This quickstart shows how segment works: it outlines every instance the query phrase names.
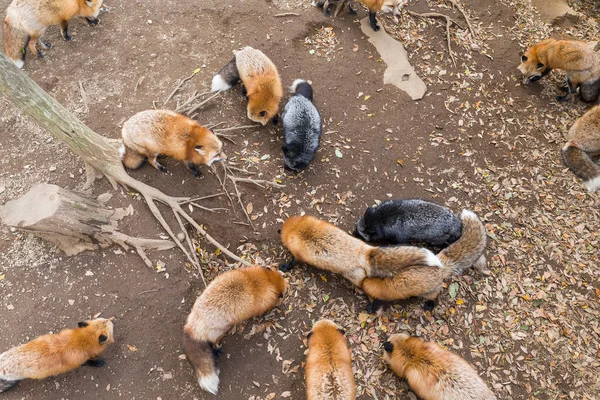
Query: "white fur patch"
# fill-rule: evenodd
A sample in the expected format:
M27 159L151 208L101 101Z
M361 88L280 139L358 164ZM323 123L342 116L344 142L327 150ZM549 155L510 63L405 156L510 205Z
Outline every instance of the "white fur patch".
M224 91L225 91L231 88L231 85L230 85L223 79L221 75L215 75L212 80L211 91L211 92Z
M571 148L571 142L567 142L567 144L566 142L562 149L563 152L569 149L570 146Z
M290 91L291 93L295 93L296 90L298 85L306 81L302 79L296 79L290 87Z
M195 149L195 150L198 154L203 155L205 154L205 151L202 149Z
M24 61L22 60L12 60L13 62L17 67L17 68L22 69L24 65Z
M585 182L585 184L587 188L590 193L594 192L599 189L600 189L600 176L596 176L596 177L592 179Z
M202 389L215 395L218 393L219 380L218 373L218 369L216 372L210 375L198 378L198 384Z
M430 251L426 249L422 249L427 252L426 257L426 262L428 266L436 266L440 268L443 267L442 263L436 255Z
M126 150L126 149L124 144L121 144L121 145L118 150L119 152L119 154L121 158L122 160L125 154Z
M472 211L470 210L464 209L461 214L461 219L478 219L477 215Z

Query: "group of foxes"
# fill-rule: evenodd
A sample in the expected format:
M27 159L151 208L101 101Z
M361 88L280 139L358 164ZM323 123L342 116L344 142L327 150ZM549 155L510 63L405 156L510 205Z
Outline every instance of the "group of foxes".
M459 219L451 211L434 204L415 199L390 201L368 209L358 222L354 236L325 221L309 216L294 216L287 219L280 230L281 241L294 258L276 268L255 266L230 271L217 276L197 299L184 325L182 347L202 389L217 394L219 382L216 360L221 352L219 341L236 324L265 313L285 300L288 283L284 276L299 261L318 268L342 275L368 296L367 312L376 312L383 302L419 297L425 299L424 310L433 309L446 279L472 267L485 272L486 231L480 219L471 211L464 210ZM192 119L168 110L146 110L135 115L123 124L121 156L124 165L130 169L140 168L146 160L159 171L166 171L158 159L164 155L184 162L196 177L200 174L198 166L226 160L222 143L214 132ZM383 359L397 375L406 379L412 390L425 400L496 399L469 362L433 343L401 333L391 335L383 345ZM85 364L100 367L104 362L97 357L113 340L113 319L102 318L79 323L77 328L64 330L57 334L45 335L0 354L0 393L26 378L39 379L69 371ZM60 24L63 39L69 40L68 23L75 16L85 17L90 24L96 24L104 0L61 0L59 8L55 0L12 0L4 24L4 50L19 68L23 67L26 49L42 57L42 52L36 47L51 48L40 39L47 27ZM547 39L526 50L519 67L525 84L537 81L555 68L567 72L566 94L557 98L562 101L578 91L582 101L595 102L600 92L600 53L593 43ZM356 388L351 365L352 359L343 331L332 321L323 319L314 324L308 336L308 355L305 363L307 399L354 400ZM224 91L241 81L247 102L247 118L264 125L279 122L279 104L283 96L283 87L276 65L260 50L245 46L213 77L211 91ZM314 88L306 81L297 78L291 86L292 95L282 112L284 166L297 173L308 167L318 149L322 128L321 116L312 102ZM583 115L570 130L561 154L565 163L593 192L600 186L600 106L596 106ZM374 13L381 11L398 15L405 0L362 0L370 11L371 26L378 31ZM351 0L329 0L316 3L328 14L331 3L342 1L348 3L348 11L354 13ZM423 243L442 250L436 254L413 243Z

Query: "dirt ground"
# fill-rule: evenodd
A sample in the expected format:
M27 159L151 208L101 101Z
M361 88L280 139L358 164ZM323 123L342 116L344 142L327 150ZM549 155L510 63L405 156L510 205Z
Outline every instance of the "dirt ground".
M215 72L232 57L232 50L248 45L261 49L278 65L285 87L298 77L313 81L316 104L324 119L324 133L316 159L307 171L295 177L283 171L280 127L269 126L232 132L234 143L224 141L229 161L256 173L257 178L281 181L285 189L264 189L242 184L243 199L256 228L250 227L238 206L232 207L224 196L202 201L205 207L228 207L227 211L194 210L193 216L220 242L260 264L280 262L289 257L279 243L277 229L286 217L301 213L317 215L350 231L366 207L384 199L417 197L436 201L459 213L464 207L477 211L489 231L488 256L490 277L471 271L450 281L433 313L424 312L420 300L402 301L384 309L379 316L365 314L366 299L341 278L302 265L289 274L291 289L283 305L264 316L252 320L223 339L224 353L220 360L220 399L303 399L305 336L314 320L329 317L347 330L360 399L415 399L414 394L381 363L382 344L388 334L403 331L436 341L469 360L500 399L600 399L599 250L600 196L591 194L560 164L560 150L566 130L587 107L578 101L555 102L557 76L523 88L516 66L524 46L549 34L594 38L600 33L594 13L574 27L553 28L537 19L528 1L463 0L479 34L475 40L463 30L452 30L452 45L458 56L455 67L448 58L443 25L405 15L397 27L388 19L381 23L406 45L413 67L429 87L425 98L416 102L394 87L382 84L384 65L359 28L359 18L344 14L336 19L326 18L307 1L224 0L219 3L105 0L109 10L96 28L75 20L71 23L72 43L63 42L55 26L44 37L55 45L42 60L28 54L24 72L99 134L118 139L123 122L137 111L160 106L179 80L200 69L166 107L173 108L196 91L206 91ZM54 332L96 315L116 316L115 342L104 354L106 365L99 369L84 368L40 382L24 381L2 397L8 399L145 399L214 398L199 389L179 344L185 318L203 285L178 250L149 254L162 267L151 271L134 252L114 248L67 257L50 244L2 226L0 230L0 352L43 333ZM25 193L32 186L43 181L78 190L86 180L82 161L0 97L0 205ZM217 176L206 167L197 181L183 165L168 159L166 176L147 166L131 175L175 196L200 196L223 192ZM112 192L112 207L134 206L135 213L120 225L127 234L154 238L165 234L136 194L113 190L104 179L94 185L94 195ZM247 125L245 103L238 87L213 100L195 117L204 124L224 122L224 126ZM206 261L206 278L236 266L200 239L200 253ZM409 9L418 12L435 11L463 18L442 1L411 0ZM592 2L578 1L572 6L589 11ZM6 9L10 0L0 0L0 9ZM288 11L299 15L275 17Z

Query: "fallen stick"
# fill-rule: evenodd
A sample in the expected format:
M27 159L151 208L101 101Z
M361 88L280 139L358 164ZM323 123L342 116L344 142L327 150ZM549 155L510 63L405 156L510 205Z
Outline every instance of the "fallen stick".
M473 38L477 38L477 36L468 16L462 6L454 0L448 0L451 4L458 9L458 10L463 16L467 24Z
M278 17L295 16L300 16L300 14L292 12L287 12L285 13L275 14L274 17Z
M424 13L422 14L411 11L408 11L409 14L423 19L428 18L441 18L446 20L446 34L448 51L452 61L456 68L456 60L453 52L451 47L451 43L450 28L451 24L454 24L460 28L460 29L464 29L457 21L446 15L438 13Z
M177 92L183 85L184 84L191 79L196 75L196 73L192 73L191 75L185 78L183 78L163 103L163 107L168 103Z

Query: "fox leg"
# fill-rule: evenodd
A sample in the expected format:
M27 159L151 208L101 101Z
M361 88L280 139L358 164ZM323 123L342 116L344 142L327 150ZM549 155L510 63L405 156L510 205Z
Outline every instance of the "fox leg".
M215 358L219 358L222 354L223 351L221 346L217 346L213 344L211 345L212 349L213 357Z
M31 35L29 41L28 46L30 51L34 54L41 58L43 58L43 54L38 48L37 50L36 44L39 38L39 36L35 35Z
M68 34L68 23L69 21L64 20L60 22L61 33L65 41L71 41L72 37Z
M287 263L284 263L280 264L279 269L284 272L288 272L294 268L297 262L298 261L294 258L291 258L293 259Z
M564 102L568 99L570 94L572 94L576 93L578 85L577 85L572 82L570 78L567 78L566 86L566 94L561 96L556 96L556 100L560 102Z
M202 176L201 172L199 171L194 163L189 162L188 161L187 166L194 175L197 178Z
M376 12L374 11L369 11L369 17L370 25L374 31L377 31L381 28L377 25Z
M40 36L39 40L38 38L38 43L43 49L47 50L52 48L52 44L50 42L44 41L43 41Z
M356 15L357 13L357 12L352 6L353 1L351 0L347 0L347 8L348 14L352 15Z
M374 314L377 313L378 309L383 305L382 301L378 299L372 298L368 295L368 302L365 311L370 314Z
M149 163L155 168L160 171L160 172L165 173L167 172L166 168L161 164L159 163L157 159L157 158L161 155L157 154L152 158L148 158Z
M246 88L244 84L242 83L241 87L242 93L243 96L247 98L248 97Z
M424 311L432 311L435 307L437 304L437 299L441 289L437 289L437 290L432 291L425 294L421 295L421 297L426 299L426 300L423 306Z
M87 366L98 367L102 367L105 363L106 362L102 359L97 358L93 358L88 360L82 365Z
M331 16L330 10L329 10L331 6L331 2L330 0L326 0L323 5L323 14L327 17Z
M90 26L94 26L98 24L99 23L99 19L97 18L89 18L85 17L86 20Z
M326 1L327 0L323 0L321 1L316 1L314 5L319 8L323 8Z

